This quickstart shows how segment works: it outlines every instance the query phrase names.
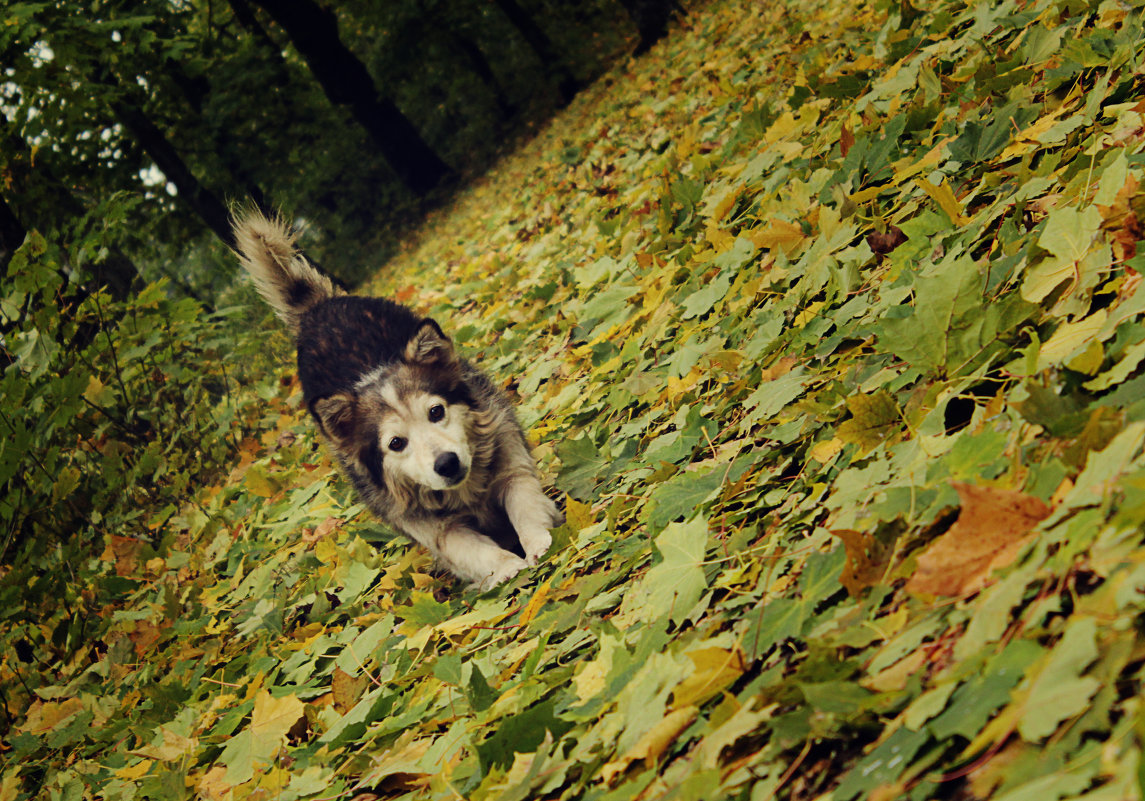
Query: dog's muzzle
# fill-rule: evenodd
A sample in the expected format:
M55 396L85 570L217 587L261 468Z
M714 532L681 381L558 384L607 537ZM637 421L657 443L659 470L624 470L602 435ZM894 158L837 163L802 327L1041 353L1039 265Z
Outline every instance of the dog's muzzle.
M434 471L440 476L445 479L450 486L458 485L465 477L467 470L463 467L457 454L452 452L445 452L436 457L434 463Z

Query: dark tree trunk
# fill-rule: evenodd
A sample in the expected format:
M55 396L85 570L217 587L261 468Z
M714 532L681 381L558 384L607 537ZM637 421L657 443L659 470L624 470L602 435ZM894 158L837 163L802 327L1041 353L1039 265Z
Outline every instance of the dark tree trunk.
M118 119L142 147L169 181L175 185L179 198L191 208L227 247L233 247L229 213L220 199L200 183L160 129L138 108L123 101L115 101L110 106Z
M680 10L678 3L673 0L619 0L637 27L640 39L633 55L640 55L647 51L658 41L666 35L668 24L673 12Z
M242 187L244 192L264 214L271 216L273 211L264 192L243 165L244 161L235 150L232 138L212 127L211 132L210 146L216 156L233 179L233 183ZM165 67L167 73L197 117L201 117L210 89L209 82L189 75L180 62L170 60Z
M105 287L113 298L125 299L142 286L142 280L132 259L125 254L117 247L112 247L102 262L84 264L86 270L91 273L96 286Z
M449 27L443 22L439 22L439 26L445 33L452 45L464 55L472 71L492 93L502 117L508 119L516 113L515 105L508 99L489 62L484 53L474 41Z
M383 157L409 190L422 197L451 174L451 170L426 143L412 124L391 100L380 95L366 67L340 40L335 14L310 0L255 0L285 31L332 103L348 107L356 119L369 133Z
M26 230L12 209L2 197L0 197L0 272L5 268L11 259L12 255L23 242L26 235Z
M582 87L557 52L555 47L550 39L527 12L514 0L494 0L495 4L518 31L548 71L556 78L560 104L567 105Z

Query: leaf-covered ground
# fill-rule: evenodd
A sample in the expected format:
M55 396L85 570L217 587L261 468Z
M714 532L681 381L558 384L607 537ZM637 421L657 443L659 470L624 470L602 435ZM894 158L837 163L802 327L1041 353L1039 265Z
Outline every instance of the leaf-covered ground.
M120 538L77 572L78 592L100 611L89 646L54 664L0 653L0 679L14 724L3 741L0 799L45 798L769 799L774 798L1140 799L1142 626L1145 621L1145 333L1138 186L1145 164L1142 9L1133 3L1052 1L977 4L714 3L697 7L670 40L599 82L531 143L430 221L374 287L443 320L461 346L516 394L550 486L566 500L568 517L543 565L480 597L432 572L427 556L387 533L350 497L302 416L292 380L260 388L272 426L227 478L157 525L154 548ZM46 632L59 623L58 598L37 598Z

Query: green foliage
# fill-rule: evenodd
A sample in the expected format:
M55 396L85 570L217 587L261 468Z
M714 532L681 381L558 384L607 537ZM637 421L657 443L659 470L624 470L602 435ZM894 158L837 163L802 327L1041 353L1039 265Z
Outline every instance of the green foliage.
M379 530L316 451L313 430L293 409L293 386L252 383L274 428L242 445L232 471L159 519L153 549L111 548L78 564L75 593L104 615L62 648L68 618L53 603L33 602L5 628L0 674L10 720L2 785L8 797L326 798L367 793L386 798L1142 798L1139 631L1145 608L1145 485L1140 185L1145 165L1137 67L1145 57L1140 8L1115 3L851 4L710 5L647 58L614 71L483 183L464 192L389 269L377 289L435 315L490 372L515 387L547 481L565 495L567 518L546 561L495 591L477 596L433 573L426 555ZM4 583L16 597L30 580L12 571Z
M136 576L100 568L99 555L126 554L145 562L177 537L168 524L192 492L234 460L244 433L258 429L267 409L259 398L231 393L262 369L256 341L240 339L236 308L207 314L193 301L171 299L163 284L150 285L125 302L83 289L86 275L63 270L58 251L34 231L9 263L0 311L7 364L0 379L0 487L0 557L4 579L2 594L4 649L17 660L5 675L6 727L10 727L13 700L7 681L24 669L18 662L46 663L90 652L104 605L118 602L139 585ZM16 738L26 755L84 740L92 715L81 715L69 730L45 742ZM72 253L106 254L98 232L72 243Z
M102 292L90 293L82 288L83 276L70 276L61 268L56 251L34 232L10 262L1 310L7 350L12 360L0 381L6 437L0 449L0 479L7 487L0 510L0 524L8 534L2 551L9 554L13 543L24 546L111 531L148 540L150 530L182 500L193 481L218 470L233 458L248 415L259 412L248 397L245 409L231 401L230 390L251 373L250 342L235 348L236 308L205 314L194 300L169 298L162 284L151 285L126 302L112 302ZM95 243L76 242L75 249L81 252ZM156 521L148 516L166 508Z

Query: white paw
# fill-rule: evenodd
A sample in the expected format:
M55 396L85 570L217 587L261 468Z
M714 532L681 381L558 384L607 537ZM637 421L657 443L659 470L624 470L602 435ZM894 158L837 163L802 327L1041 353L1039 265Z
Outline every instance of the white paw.
M520 538L522 547L525 553L525 560L528 566L535 566L552 544L552 535L546 530L541 529L523 533Z
M482 591L488 590L510 579L527 566L526 561L505 550L501 558L483 578L472 585Z

